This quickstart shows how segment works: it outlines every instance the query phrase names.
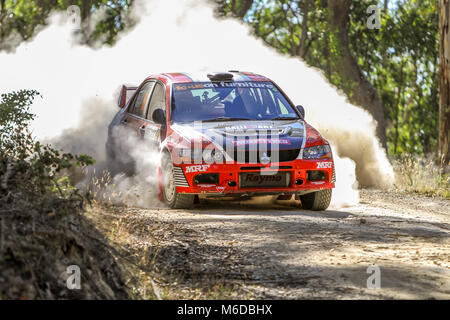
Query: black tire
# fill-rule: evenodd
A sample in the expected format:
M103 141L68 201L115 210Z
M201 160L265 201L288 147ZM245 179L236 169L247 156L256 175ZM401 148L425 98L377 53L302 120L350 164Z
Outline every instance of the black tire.
M162 192L164 201L170 208L175 209L189 209L193 207L195 195L189 194L181 194L177 193L174 181L173 165L170 157L166 152L162 159L161 169L162 171Z
M332 194L332 189L326 189L324 190L318 191L310 193L304 195L300 195L300 199L302 204L302 208L309 210L320 211L326 210L328 207L330 203Z

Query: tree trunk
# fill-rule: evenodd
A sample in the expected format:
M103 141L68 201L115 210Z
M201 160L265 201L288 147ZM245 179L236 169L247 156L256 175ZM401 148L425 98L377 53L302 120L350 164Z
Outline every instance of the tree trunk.
M91 10L92 4L92 0L82 0L81 17L81 19L83 22L90 17Z
M253 0L232 0L232 7L231 9L233 14L237 17L241 18L241 19L245 16L247 12L251 7L253 3Z
M400 82L400 87L397 88L397 97L395 105L395 127L394 146L394 154L397 154L398 149L399 129L399 114L400 104L402 100L403 92L403 69L404 63L402 60L402 63L400 71L400 79L399 84Z
M298 48L298 55L304 59L304 61L306 56L307 50L306 41L308 38L308 16L311 6L311 0L306 0L301 7L302 17L303 18L301 27L301 31L300 40Z
M6 14L5 15L6 10L5 6L6 0L0 0L0 41L3 40L4 36L4 31L3 33L4 26L3 21L5 20Z
M350 101L366 110L373 116L377 123L376 133L383 147L386 148L386 125L382 101L380 99L376 90L363 74L355 59L350 51L348 33L349 11L352 0L328 0L328 18L332 39L336 54L332 58L332 68L340 77L350 92Z
M449 22L450 11L449 0L439 0L439 56L440 60L439 73L439 148L440 164L443 169L448 167L450 159L450 149L449 145L450 141L449 137L450 109L450 72L449 68L450 54Z

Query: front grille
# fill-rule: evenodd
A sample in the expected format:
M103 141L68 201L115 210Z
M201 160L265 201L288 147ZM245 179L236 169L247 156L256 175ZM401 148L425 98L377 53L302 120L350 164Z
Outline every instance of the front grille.
M325 173L322 171L316 171L314 170L310 171L308 169L307 174L307 180L310 181L321 181L325 179Z
M181 167L173 167L174 179L175 185L178 186L185 187L189 187L189 185L186 179Z
M256 150L251 151L245 150L235 150L232 152L228 153L233 159L239 163L268 163L263 159L261 162L261 157L264 157L264 152L259 152ZM281 150L265 151L267 157L271 159L274 158L268 162L275 162L275 160L279 162L283 162L292 161L296 159L299 155L300 149L291 149L289 150ZM277 152L278 152L278 159L275 159L277 156L271 154Z

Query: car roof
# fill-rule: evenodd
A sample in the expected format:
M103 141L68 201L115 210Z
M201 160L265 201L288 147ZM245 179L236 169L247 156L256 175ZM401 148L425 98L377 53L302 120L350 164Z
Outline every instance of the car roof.
M207 82L212 81L208 77L208 72L200 74L196 74L180 72L173 73L163 73L159 75L152 76L151 78L157 78L164 77L169 79L173 83L182 83L203 82ZM233 74L233 81L269 81L271 80L263 76L250 72L243 72L233 70L226 72Z

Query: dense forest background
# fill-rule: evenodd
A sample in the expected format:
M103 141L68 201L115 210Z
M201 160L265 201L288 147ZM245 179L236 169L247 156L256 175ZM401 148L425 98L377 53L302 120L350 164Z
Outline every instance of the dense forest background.
M212 0L218 16L235 18L250 26L255 36L282 53L303 59L310 65L321 69L328 80L342 90L352 102L359 105L371 113L378 123L377 134L391 157L399 158L407 154L422 156L437 155L439 142L439 3L434 0L271 0ZM80 7L81 31L87 44L104 43L112 45L117 39L120 32L132 27L135 22L131 17L132 0L0 0L0 43L20 42L31 38L36 30L44 26L50 13L55 10L65 10L72 4Z

